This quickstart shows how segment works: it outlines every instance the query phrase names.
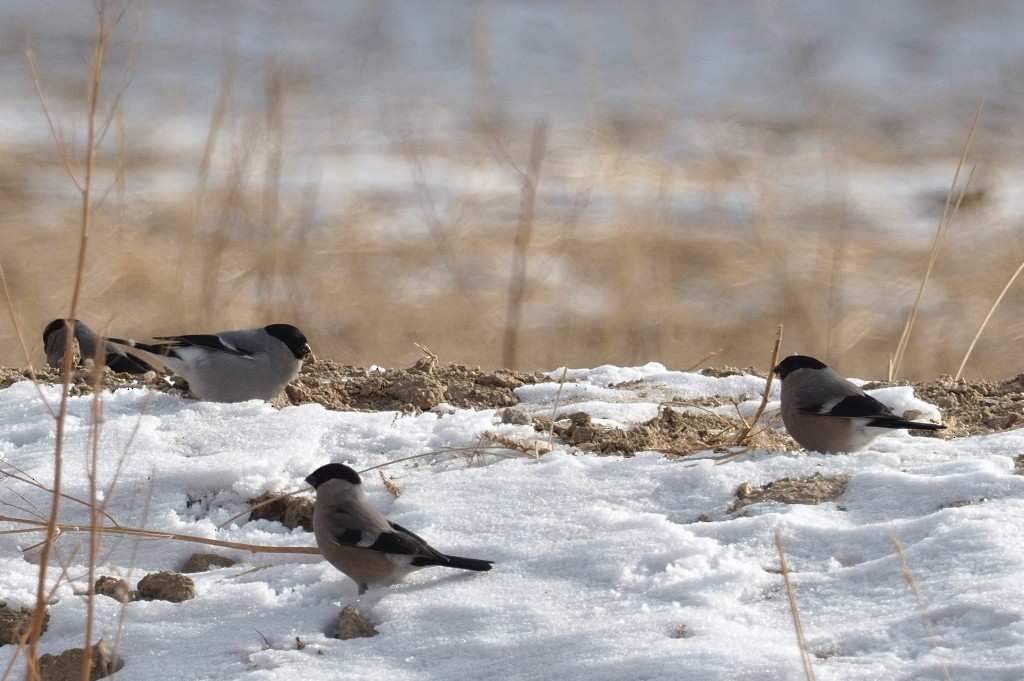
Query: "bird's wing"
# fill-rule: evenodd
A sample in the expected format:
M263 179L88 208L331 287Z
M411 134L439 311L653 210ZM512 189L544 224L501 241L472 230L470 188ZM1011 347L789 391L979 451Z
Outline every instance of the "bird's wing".
M835 403L828 403L815 407L805 408L801 411L819 415L824 415L842 418L872 418L892 416L891 411L881 402L868 394L848 395Z
M433 551L414 535L400 531L388 531L382 532L371 530L346 529L333 533L333 538L339 545L362 548L382 553L405 555L419 555L423 553L425 547L429 553Z
M225 341L222 337L212 334L194 334L190 335L165 336L163 337L156 336L155 339L163 341L170 341L166 345L173 347L178 347L195 346L228 353L241 356L251 356L255 353L251 351L231 344Z

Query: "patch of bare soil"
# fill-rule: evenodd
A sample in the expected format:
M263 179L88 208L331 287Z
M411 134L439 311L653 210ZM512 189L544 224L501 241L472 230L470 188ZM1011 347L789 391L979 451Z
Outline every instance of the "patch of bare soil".
M980 381L954 380L949 376L943 376L933 381L912 384L917 397L936 406L940 409L946 429L935 433L938 437L949 438L990 433L1024 427L1024 373L1013 378L1000 381ZM873 383L864 387L873 388L894 384L882 383Z
M746 506L760 502L773 501L790 504L808 504L813 505L837 500L844 493L848 482L848 475L823 475L816 472L813 476L777 479L759 488L747 482L741 484L736 491L737 500L731 505L728 512L732 513Z
M429 410L445 402L459 408L496 408L519 404L514 390L520 386L550 380L545 374L500 370L490 372L478 368L444 362L433 356L426 356L407 368L381 370L360 368L322 359L307 360L300 374L286 389L284 397L277 401L280 406L314 403L339 411L400 411L411 413ZM98 377L92 368L77 368L72 377L71 395L90 395L98 379L102 390L114 391L120 389L146 387L173 395L189 396L187 383L180 379L171 384L165 376L152 372L143 375L117 374L105 367ZM0 389L16 382L33 379L29 369L0 368ZM35 371L35 378L42 383L60 384L60 372L46 367Z
M409 412L427 411L445 402L459 408L497 408L519 404L514 390L520 386L550 380L545 374L498 370L491 373L478 368L444 362L433 356L426 356L406 368L381 370L360 368L341 364L328 360L307 361L300 375L285 390L291 404L317 403L336 410L398 411Z
M554 435L583 450L606 455L619 455L630 456L639 451L655 451L678 457L686 456L705 451L725 452L735 447L747 447L781 451L792 446L789 438L770 428L759 428L744 436L746 425L740 420L709 412L676 410L668 406L662 406L657 416L650 420L625 429L600 425L593 422L589 414L582 412L574 412L555 422L553 428ZM540 417L535 420L535 429L544 432L552 428L551 420Z
M757 376L761 378L767 378L767 373L752 367L748 367L743 369L727 366L720 367L706 367L699 372L703 375L718 378L747 375Z
M150 372L140 375L113 372L107 367L103 368L102 374L98 375L91 367L80 367L73 371L69 394L76 396L92 394L95 383L99 382L101 390L114 391L119 389L138 388L144 387L178 396L189 396L187 383L180 379L174 379L178 382L173 385L167 381L166 377L155 372ZM8 387L14 383L33 379L33 371L29 369L21 369L0 367L0 389ZM62 381L59 370L47 367L34 370L34 379L41 383L59 385Z

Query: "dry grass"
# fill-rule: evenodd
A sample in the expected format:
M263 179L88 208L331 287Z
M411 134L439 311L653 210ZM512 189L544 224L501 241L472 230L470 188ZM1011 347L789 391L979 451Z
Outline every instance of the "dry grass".
M659 361L673 368L688 368L713 351L721 364L764 367L763 342L780 323L787 325L786 353L813 354L851 375L882 378L895 347L902 377L921 380L956 371L984 314L1024 254L995 183L1017 163L1004 122L963 119L977 173L952 225L941 219L946 186L962 160L962 137L906 139L854 111L849 93L817 91L814 60L789 65L807 84L803 114L787 120L752 120L729 112L677 121L652 99L625 115L608 109L597 49L585 31L575 37L592 110L588 118L543 126L505 114L494 81L493 13L475 7L471 40L476 99L465 125L440 125L441 113L397 92L386 114L370 118L326 108L313 85L331 66L272 59L252 70L228 57L204 130L195 130L193 144L162 141L154 130L175 129L176 119L116 117L117 145L99 149L95 158L97 185L79 308L83 320L123 336L220 329L273 321L292 321L305 329L319 355L358 365L400 366L414 360L419 342L450 362L529 369ZM20 148L0 149L10 161L0 172L5 250L0 259L14 311L35 362L41 361L39 330L66 309L74 285L53 273L73 270L77 255L67 242L83 216L81 204L63 176L78 165L67 153ZM1000 378L1015 366L1024 302L1007 295L972 353L971 378ZM0 326L0 366L26 363L12 327ZM65 106L52 121L58 138L70 127ZM642 53L656 48L645 31L632 36ZM81 93L50 88L53 102L68 102ZM942 249L921 227L943 224ZM368 66L384 69L388 54L374 54ZM585 9L576 8L581 28L590 24ZM916 188L888 192L894 181Z
M890 539L899 562L902 575L913 593L915 598L915 603L920 617L925 628L943 676L946 681L952 681L952 677L944 658L939 638L936 634L929 618L924 598L904 553L902 544L894 530L890 530Z
M416 341L452 361L495 367L509 361L528 369L660 361L671 367L688 367L718 347L717 363L761 366L763 341L780 322L786 324L789 351L818 355L850 374L881 377L912 305L932 244L925 235L901 234L900 224L882 225L852 210L826 191L791 193L771 181L777 168L787 167L787 183L813 178L820 168L840 164L863 174L882 167L872 149L834 150L835 158L791 158L768 143L779 134L752 124L746 134L766 141L743 154L724 148L681 164L598 140L581 149L576 132L552 127L547 134L542 185L507 159L530 157L535 131L505 127L500 140L481 135L444 150L423 139L412 156L401 139L378 153L400 173L388 187L323 186L324 180L286 177L286 171L309 160L288 158L281 139L291 133L280 107L300 96L271 78L264 112L246 112L226 94L217 105L206 141L193 157L181 152L157 156L129 146L124 155L100 152L96 160L99 176L137 178L128 193L109 193L95 209L79 315L96 327L129 336L222 328L288 319L305 329L319 355L361 365L400 366L417 357ZM994 221L981 197L977 206L963 208L933 268L900 374L918 379L955 371L970 341L969 331L949 327L950 318L976 325L1015 266L1016 237L972 227ZM63 191L25 182L0 220L8 246L2 264L34 361L41 361L39 331L68 307L69 281L51 275L75 267L62 224L73 224L74 205ZM1001 377L1016 358L1007 340L1019 335L1020 302L1009 297L990 322L971 367L978 377ZM52 177L64 164L36 155L15 160L30 178ZM0 365L23 365L13 331L0 327ZM997 172L1000 159L976 151L980 182ZM161 180L191 173L196 181L174 192L161 191ZM323 156L320 164L356 163L360 150L350 157ZM932 160L898 158L905 168Z
M943 209L933 241L926 268L902 333L895 353L890 362L888 380L893 381L898 376L919 311L926 286L935 266L941 247L952 223L959 211L975 173L976 167L972 168L966 180L960 185L959 180L962 169L970 151L975 132L984 106L984 100L981 100L972 122L944 204ZM977 339L977 335L967 352L969 353Z
M715 180L682 169L658 168L659 177L629 177L641 171L623 159L617 169L625 179L606 176L575 182L562 158L550 160L544 184L579 191L591 186L602 211L588 210L568 237L563 219L573 211L552 194L538 197L525 274L509 272L518 222L515 193L494 196L455 186L442 222L450 234L443 254L436 239L417 228L418 208L410 208L403 194L354 196L338 213L313 226L301 212L309 192L280 190L275 224L261 220L264 189L236 187L233 177L213 176L203 194L200 227L191 230L196 196L146 198L145 192L120 206L110 197L97 209L79 316L99 328L130 336L228 328L277 320L292 320L306 331L319 355L358 365L402 366L418 357L417 341L448 360L494 368L510 357L523 369L659 362L684 369L717 348L716 363L764 367L763 343L780 322L788 328L784 355L797 351L819 356L848 374L882 378L918 285L919 264L928 261L928 242L873 231L870 225L850 224L862 234L846 244L838 264L840 290L829 290L835 243L818 229L821 206L812 206L816 215L777 215L763 239L751 239L748 228L714 209ZM955 372L971 340L970 335L1018 262L1009 262L1018 246L1004 235L965 238L952 231L935 266L900 373L915 380ZM1 218L9 246L2 264L34 362L42 362L40 331L49 320L66 312L68 280L51 276L75 267L65 231L51 226L71 218L70 207L52 197L34 196ZM1020 302L1009 295L990 322L969 366L974 377L1002 378L1017 362L1013 341L1019 334ZM615 206L616 182L627 182L646 192L652 183L695 183L709 205L705 215L673 215L668 197L641 210L630 202ZM25 361L10 326L0 327L0 364L22 367ZM57 215L33 222L40 201L48 201ZM392 239L382 232L400 226L407 236ZM128 175L153 169L128 166Z
M796 634L806 681L814 681L815 677L814 668L799 612L795 593L792 582L781 535L775 531L774 537L777 550L780 560L780 570L783 577L792 620Z

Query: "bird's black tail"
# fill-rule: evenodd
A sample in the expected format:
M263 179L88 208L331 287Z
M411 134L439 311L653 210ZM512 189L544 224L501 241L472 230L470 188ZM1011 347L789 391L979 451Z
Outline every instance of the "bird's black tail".
M866 424L871 427L876 427L898 429L910 429L936 431L937 430L945 429L945 425L925 422L915 422L897 418L878 418Z
M106 338L106 341L129 348L151 353L157 355L169 355L175 346L171 343L157 344L148 344L135 341L117 338Z
M477 571L488 571L492 569L493 561L445 555L442 554L440 559L427 556L419 557L412 561L412 565L419 567L436 566L449 567Z

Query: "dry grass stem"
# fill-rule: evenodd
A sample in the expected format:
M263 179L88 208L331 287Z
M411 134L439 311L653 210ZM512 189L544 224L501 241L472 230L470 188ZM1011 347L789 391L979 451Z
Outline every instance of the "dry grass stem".
M513 260L507 298L504 330L501 355L503 368L514 369L517 364L517 354L522 312L527 286L527 272L529 248L535 220L537 191L542 164L547 146L548 125L546 121L538 121L535 125L526 169L519 172L521 179L521 198L518 223L512 252Z
M775 542L780 559L780 570L783 577L790 609L791 616L796 634L806 681L814 681L815 675L812 661L798 609L795 593L791 580L783 543L780 533L774 532Z
M950 208L962 169L966 161L984 105L984 98L979 103L974 117L946 198L944 208L935 235L928 262L916 296L893 357L890 362L888 377L889 382L896 380L906 352L913 327L917 317L925 288L935 266L941 244L962 203L974 174L974 167L961 187L955 205L951 212Z
M772 384L774 375L772 369L777 366L780 352L783 334L783 326L781 323L778 327L765 386L760 403L751 421L740 433L736 439L736 445L742 444L748 437L753 429L756 425L763 414L769 399Z
M723 348L719 348L715 350L710 352L703 357L697 362L684 370L684 372L692 372L705 365L708 361L721 352Z
M41 490L51 493L55 491L33 479L8 461L0 459L0 464L9 468L0 469L0 475L28 484ZM92 508L92 503L72 495L61 492L61 496L65 499L72 501L88 508ZM119 524L109 513L101 509L100 512L104 517L115 525Z
M90 64L86 112L86 131L84 154L84 164L79 178L72 163L72 153L58 135L32 56L29 54L29 66L43 112L48 122L60 157L69 177L80 193L80 204L77 257L67 319L76 319L83 288L93 208L96 159L98 146L110 124L130 75L125 72L120 88L115 93L106 120L100 121L99 114L104 68L113 33L133 4L127 1L114 10L105 0L96 2L96 27ZM48 519L45 525L46 534L40 554L36 601L26 639L26 678L33 681L40 677L37 651L46 605L50 597L46 588L47 575L55 541L60 531L58 521L62 492L64 439L72 373L73 352L65 352L62 369L62 386L60 403L56 415L53 491ZM83 681L88 679L91 660L92 640L86 640L81 674ZM90 600L85 633L91 636L92 604ZM73 336L72 324L68 321L68 338ZM93 520L99 520L95 509L92 513ZM99 428L98 422L94 421L93 428Z
M567 374L568 367L563 367L562 373L559 379L559 384L553 404L552 409L551 423L548 434L548 448L553 448L554 429L557 418L557 412L563 388Z
M314 547L295 547L259 545L200 537L185 534L165 532L122 526L101 526L95 527L57 523L58 534L74 534L95 532L99 535L109 535L135 537L144 539L169 540L203 544L225 548L243 550L255 553L311 554L319 554L319 550ZM18 533L32 531L47 531L49 522L0 514L0 521L24 525L26 529L18 531L5 531L0 534Z
M1002 301L1008 291L1024 269L1024 262L1022 262L1007 282L998 296L993 303L972 340L962 360L954 377L954 381L960 379L965 366L974 350L975 346L994 313L996 309Z
M535 459L544 454L548 453L553 450L549 444L536 440L519 440L488 431L486 431L479 436L482 443L486 442L495 443L505 449L525 454ZM512 455L505 458L519 458Z
M902 545L894 529L890 529L890 539L896 555L899 561L902 574L914 595L919 614L927 633L934 652L937 658L943 677L947 681L952 681L952 677L941 652L939 640L929 619L923 596L905 556Z

